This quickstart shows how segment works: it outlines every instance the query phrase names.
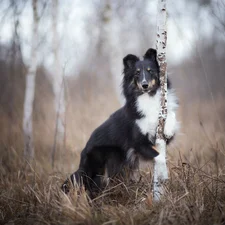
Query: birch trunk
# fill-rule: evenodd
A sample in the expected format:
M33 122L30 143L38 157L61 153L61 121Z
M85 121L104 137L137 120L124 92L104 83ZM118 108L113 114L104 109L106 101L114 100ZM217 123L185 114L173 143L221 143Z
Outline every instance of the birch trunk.
M54 168L54 161L56 149L57 147L61 148L64 144L65 132L65 109L64 88L64 84L62 68L60 63L59 52L59 36L57 28L58 12L58 0L52 0L52 28L53 38L52 43L54 59L53 68L54 75L53 76L53 86L55 98L55 104L56 120L55 137L54 144L52 152L52 165Z
M12 33L13 33L11 52L10 56L11 62L10 60L11 65L10 70L10 75L9 90L11 90L10 93L10 99L9 108L10 106L9 116L10 120L8 132L8 142L10 143L12 132L12 123L13 125L15 121L14 120L14 99L15 81L15 77L17 72L16 69L16 64L19 57L20 52L19 51L20 48L18 47L20 44L18 32L19 24L19 19L18 6L15 0L11 0L11 4L13 8L13 28Z
M156 139L156 147L160 154L155 158L154 167L153 195L155 201L160 200L162 193L163 195L163 190L162 183L168 179L168 172L166 162L166 140L164 134L164 128L165 122L167 115L167 71L166 52L167 36L166 21L167 17L166 6L166 0L158 0L157 34L156 43L157 54L157 58L160 68L160 77L161 99L161 108L159 116L159 124L157 128Z
M24 109L23 123L24 139L24 155L27 160L30 160L34 158L34 154L33 133L33 107L35 88L35 82L37 66L37 54L36 54L38 39L38 25L39 21L37 9L37 0L32 0L33 18L32 39L31 53L30 64L26 78L26 88L25 92Z
M119 38L120 32L116 15L114 15L114 11L112 7L112 0L107 0L105 3L105 7L103 12L102 25L102 34L101 32L102 40L102 45L101 50L104 57L108 57L110 73L112 74L112 78L117 96L120 103L122 105L124 104L125 100L121 93L122 93L121 89L122 75L122 68L123 68L121 59L122 57L122 51L120 45L120 40Z

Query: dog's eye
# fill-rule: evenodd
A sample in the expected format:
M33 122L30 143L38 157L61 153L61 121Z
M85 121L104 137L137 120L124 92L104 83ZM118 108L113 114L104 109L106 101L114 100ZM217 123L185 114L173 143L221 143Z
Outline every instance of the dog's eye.
M152 70L148 67L147 70L149 72Z

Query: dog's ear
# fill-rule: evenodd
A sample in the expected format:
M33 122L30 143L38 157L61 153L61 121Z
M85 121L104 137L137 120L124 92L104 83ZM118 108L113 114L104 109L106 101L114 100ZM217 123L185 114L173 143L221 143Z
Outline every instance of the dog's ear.
M149 48L151 49L148 49L144 56L144 59L149 59L153 61L157 61L156 56L157 58L157 51L155 49Z
M130 54L127 55L127 56L123 58L123 63L125 68L132 68L134 65L139 59L137 56Z

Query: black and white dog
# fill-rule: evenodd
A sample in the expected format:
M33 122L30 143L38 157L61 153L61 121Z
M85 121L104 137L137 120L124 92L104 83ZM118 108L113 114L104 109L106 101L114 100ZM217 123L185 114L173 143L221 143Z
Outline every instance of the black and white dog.
M81 154L80 164L78 170L70 176L72 184L84 185L86 189L91 192L101 188L103 184L102 176L106 176L110 178L121 172L125 165L132 169L138 168L139 163L139 159L146 160L150 160L159 155L154 146L160 108L160 95L159 72L159 66L156 57L156 50L150 48L145 54L142 61L137 56L129 54L123 60L124 68L123 87L123 91L126 101L125 105L114 113L101 125L93 132ZM174 136L178 128L178 123L176 119L176 110L178 106L177 99L168 80L168 112L164 130L165 137L169 140ZM62 188L67 194L69 179L63 184Z

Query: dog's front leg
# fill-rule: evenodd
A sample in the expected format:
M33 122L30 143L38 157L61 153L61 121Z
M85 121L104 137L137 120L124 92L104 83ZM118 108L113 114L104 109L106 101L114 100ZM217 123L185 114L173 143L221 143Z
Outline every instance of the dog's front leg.
M169 140L172 138L179 129L179 121L178 123L176 114L177 110L179 103L178 105L178 100L174 92L174 91L169 89L168 92L167 112L167 117L165 122L164 133L165 137Z
M165 124L164 130L164 134L167 139L171 139L175 134L179 127L179 125L176 118L176 113L173 111L169 111L167 115L167 118Z

